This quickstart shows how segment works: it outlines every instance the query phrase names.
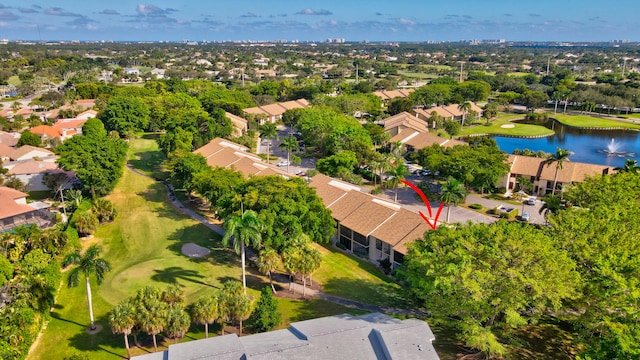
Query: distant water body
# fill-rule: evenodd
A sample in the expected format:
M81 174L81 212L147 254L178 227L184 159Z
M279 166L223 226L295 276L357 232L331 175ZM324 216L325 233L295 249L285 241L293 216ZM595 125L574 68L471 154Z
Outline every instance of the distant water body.
M619 131L579 129L565 126L552 120L550 120L543 125L548 128L554 130L555 134L549 137L532 139L494 136L499 148L510 154L516 149L529 149L535 151L543 151L554 154L557 148L566 149L574 153L568 158L572 161L612 166L617 167L623 167L626 159L637 160L640 164L640 132L634 131ZM627 157L605 154L602 150L607 150L613 138L620 152L634 153L635 156Z

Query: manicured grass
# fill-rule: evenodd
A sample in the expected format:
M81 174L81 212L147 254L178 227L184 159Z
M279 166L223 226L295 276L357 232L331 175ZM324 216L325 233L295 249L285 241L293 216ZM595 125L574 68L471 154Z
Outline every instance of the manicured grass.
M133 167L150 176L154 176L158 178L164 179L168 176L164 171L162 164L166 159L166 157L162 151L160 151L156 140L159 136L159 134L151 133L147 133L129 143L129 150L128 161Z
M223 248L216 234L193 220L180 215L166 203L163 186L149 179L125 170L124 176L110 197L118 209L118 218L114 223L99 227L94 239L85 244L96 242L104 247L104 258L110 261L112 267L101 286L93 285L94 316L104 330L95 335L86 335L85 330L89 320L84 287L70 289L65 286L61 288L53 318L50 322L31 358L36 359L63 358L78 350L85 352L93 359L115 358L112 354L125 355L121 337L112 335L106 317L113 306L145 285L151 285L164 289L170 283L176 282L184 287L185 293L190 302L203 295L210 294L225 280L230 278L239 279L240 271L238 257L231 251ZM189 241L212 249L210 256L203 259L193 260L181 254L181 246Z
M227 279L240 279L239 257L231 250L223 248L218 235L199 223L180 214L167 202L163 185L125 169L122 179L110 197L118 209L118 217L114 223L100 226L93 240L83 240L84 248L95 242L104 247L103 257L111 263L111 269L100 286L92 282L94 317L103 330L93 335L85 333L89 323L85 286L69 288L63 283L52 312L52 317L28 359L63 359L77 353L87 355L92 359L118 359L126 355L122 335L113 335L108 324L108 313L118 302L132 295L142 286L151 285L163 289L174 281L183 287L189 304L201 296L211 294ZM323 259L324 265L317 275L328 279L325 286L331 293L366 302L381 293L380 302L401 306L391 302L400 287L391 283L371 264L359 261L337 252L321 248L327 256ZM300 300L277 298L283 320L280 328L285 328L292 322L345 313L357 315L364 312L317 299ZM154 141L142 138L131 140L130 155L133 164L139 164L143 171L156 175L160 156L149 154L155 152ZM189 241L212 249L211 255L202 259L191 259L181 254L181 246ZM257 299L259 295L258 289L268 284L266 278L248 267L248 292ZM143 333L138 336L143 348L132 348L133 355L139 355L152 351L151 337ZM204 338L203 326L193 325L183 341ZM359 283L352 297L346 287L349 281ZM165 349L168 344L159 336L159 349ZM219 333L220 326L210 326L210 333ZM155 159L156 166L140 159ZM342 275L333 277L334 272ZM129 339L133 346L133 336Z
M370 304L400 308L409 306L402 294L402 288L385 275L372 263L349 256L330 246L314 245L322 254L322 264L319 270L313 274L313 280L319 282L323 287L325 293Z
M22 82L17 75L13 75L15 76L12 76L7 79L7 83L10 85L17 86L22 84Z
M632 114L623 115L619 115L619 117L627 119L640 119L640 113L630 113Z
M589 115L577 115L555 114L552 117L564 124L569 126L591 128L620 128L640 130L640 124L636 124L627 122L588 116Z
M543 126L535 125L523 124L512 122L512 120L522 119L524 115L516 114L500 114L496 119L491 121L489 125L475 125L463 129L459 135L460 136L466 136L478 134L500 135L515 136L540 136L553 135L553 131ZM504 128L501 126L507 124L514 125L512 128Z

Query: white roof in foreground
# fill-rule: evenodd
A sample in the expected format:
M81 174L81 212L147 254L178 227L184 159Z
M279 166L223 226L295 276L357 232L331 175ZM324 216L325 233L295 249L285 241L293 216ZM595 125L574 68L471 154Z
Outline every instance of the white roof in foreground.
M305 359L327 360L332 359L387 359L406 359L439 360L432 343L435 338L427 323L417 319L400 320L378 313L359 316L353 316L346 314L292 323L289 329L257 334L239 338L234 334L172 345L166 351L134 357L135 360L221 360L234 359L241 360L284 359L288 360Z

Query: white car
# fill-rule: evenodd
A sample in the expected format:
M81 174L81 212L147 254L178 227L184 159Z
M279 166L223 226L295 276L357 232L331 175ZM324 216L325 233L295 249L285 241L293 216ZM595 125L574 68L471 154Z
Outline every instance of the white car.
M282 162L279 162L275 165L279 167L284 167L289 165L289 162L287 161L280 161Z
M526 204L529 205L535 205L536 199L536 197L530 197L526 200Z

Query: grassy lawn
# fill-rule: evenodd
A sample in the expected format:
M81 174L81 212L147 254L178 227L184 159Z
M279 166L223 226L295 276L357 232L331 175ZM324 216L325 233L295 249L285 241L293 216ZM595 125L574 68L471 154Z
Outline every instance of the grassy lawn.
M13 75L15 76L12 76L7 79L7 83L10 85L17 86L22 84L22 82L17 75Z
M160 151L156 140L159 136L159 134L151 133L147 133L129 143L129 151L128 160L131 165L142 172L150 176L154 176L163 179L168 175L163 171L162 164L166 157L162 151Z
M372 263L349 256L334 248L317 245L315 246L323 255L321 268L313 274L313 280L322 284L325 293L370 304L400 308L409 306L403 296L401 287L385 275Z
M116 303L134 294L141 286L150 285L163 289L175 282L183 287L189 303L201 296L213 293L226 279L240 279L239 256L222 246L218 235L201 224L180 214L167 203L163 185L125 169L123 177L110 197L119 211L116 222L99 227L94 239L84 241L83 247L97 242L104 248L103 257L111 263L111 269L100 286L92 282L94 318L102 330L94 335L85 333L89 323L85 286L69 288L63 283L47 326L28 359L63 359L77 353L87 355L92 359L120 359L126 354L122 335L113 335L109 327L107 315ZM334 294L366 301L383 292L397 292L398 285L389 284L373 265L352 259L343 254L321 248L326 255L321 273L327 281L327 286ZM357 315L363 312L318 299L300 300L277 298L283 318L280 328L286 328L290 322L345 313ZM131 141L129 160L143 171L156 174L161 157L154 152L158 150L153 140L142 138ZM181 254L181 246L189 241L209 248L212 252L207 258L191 259ZM268 284L266 278L249 267L247 279L250 294L257 298L259 289ZM152 351L151 338L145 334L140 334L141 348L132 348L133 355L139 355ZM201 326L193 325L183 341L204 338L204 332ZM358 282L358 290L350 297L343 281ZM380 302L389 303L392 297L386 293ZM344 275L337 279L330 274L339 271ZM211 333L219 332L219 326L212 326ZM161 343L159 347L163 350L168 344Z
M513 120L522 119L524 115L518 114L500 114L495 120L491 121L489 125L481 124L468 127L463 129L459 135L462 136L466 136L478 134L500 135L517 136L541 136L552 135L554 131L542 126L516 123L512 122ZM501 127L504 125L512 125L515 127Z
M640 130L640 124L636 124L623 121L619 121L588 116L586 115L577 115L555 114L553 118L566 125L577 127L600 128L609 128L613 127L620 128Z
M630 113L632 114L623 115L619 115L619 117L627 119L640 119L640 113Z

